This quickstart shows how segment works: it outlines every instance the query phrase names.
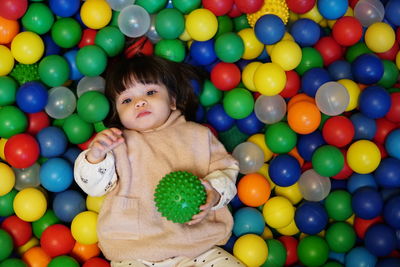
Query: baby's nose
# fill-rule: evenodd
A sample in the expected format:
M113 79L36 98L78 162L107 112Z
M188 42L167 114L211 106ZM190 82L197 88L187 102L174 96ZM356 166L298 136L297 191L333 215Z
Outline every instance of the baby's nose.
M138 100L135 105L136 108L144 107L146 105L146 101L144 100Z

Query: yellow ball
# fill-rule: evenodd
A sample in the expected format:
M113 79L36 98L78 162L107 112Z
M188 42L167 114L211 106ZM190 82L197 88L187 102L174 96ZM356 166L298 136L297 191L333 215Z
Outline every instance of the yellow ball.
M319 24L324 18L323 17L320 13L318 9L317 4L315 4L312 9L311 9L307 12L299 15L299 17L300 19L305 18L310 19Z
M38 34L32 32L26 31L27 32L22 32L16 35L11 43L11 52L15 59L19 62L23 64L32 64L37 62L42 56L44 52L44 42Z
M0 76L4 76L10 73L12 70L14 66L14 58L9 48L3 45L0 45L0 52L2 60L1 58L0 62Z
M267 146L265 140L265 135L261 133L258 133L251 136L246 140L255 144L260 148L261 148L264 153L264 162L268 161L272 158L273 154L273 153Z
M296 234L300 232L300 231L297 226L294 219L286 226L281 228L276 229L281 235L290 236L296 235Z
M285 227L289 225L294 218L295 209L292 204L286 197L276 196L271 198L264 204L263 211L263 215L266 222L270 227L277 229Z
M18 247L17 250L18 254L21 255L22 255L31 248L36 246L40 246L39 240L35 237L32 237L31 239L27 241L24 245Z
M218 29L218 21L216 17L210 10L202 8L194 10L190 12L186 19L185 25L187 31L192 38L197 41L206 41L212 38L216 33Z
M266 260L268 256L268 248L266 242L260 236L253 234L245 234L237 239L235 243L233 248L233 252L234 256L243 262L246 266L251 267L257 267L263 264Z
M253 28L246 28L239 31L238 34L241 38L244 44L244 52L242 56L242 58L248 60L257 58L263 51L264 47L264 44L259 41L256 36Z
M112 15L112 10L108 3L104 0L87 0L82 4L80 12L81 17L82 21L88 28L95 29L99 29L104 27L111 21Z
M270 55L271 59L272 62L277 64L281 66L285 71L293 70L295 68L300 64L302 57L302 51L300 47L296 42L292 41L284 40L285 41L280 41L276 43Z
M255 61L250 63L245 66L242 72L242 81L246 88L250 90L251 91L256 92L257 90L255 87L254 82L254 78L253 80L254 74L255 72L258 67L263 64L263 63Z
M272 190L276 185L272 180L269 175L269 170L268 172L269 166L269 164L265 163L262 166L262 167L256 172L262 175L266 178L270 185L270 189Z
M5 161L6 161L4 152L4 148L6 143L8 139L2 138L0 138L0 158Z
M259 66L256 70L254 74L254 84L257 91L264 95L271 96L279 94L284 88L286 84L286 74L282 67L275 63L265 63Z
M358 107L358 102L361 91L361 90L358 84L353 81L349 79L342 79L337 82L341 84L347 89L347 91L349 95L349 103L345 111L349 111L353 110Z
M19 218L25 221L30 222L36 221L42 217L46 211L47 207L47 201L45 195L38 189L30 187L31 188L26 188L22 190L17 193L14 199L13 206L15 213Z
M365 174L373 172L378 166L381 160L381 154L379 149L376 144L368 140L360 140L351 144L347 151L347 161L350 168L354 171L361 174Z
M11 167L10 168L7 164L3 163L0 162L0 196L4 196L5 195L11 191L15 184L15 175Z
M298 204L303 198L298 183L294 183L293 185L285 187L277 186L275 188L275 193L277 196L281 196L286 198L294 205Z
M89 245L98 242L97 231L97 218L98 216L96 212L90 211L84 211L75 216L71 224L71 232L75 240L79 243Z
M265 226L264 230L261 236L264 239L273 239L273 233L269 227L267 226Z
M375 22L368 27L365 33L365 43L370 50L377 53L381 53L385 52L389 50L393 47L396 37L395 32L391 26L385 23L381 22Z
M400 50L396 55L396 65L399 70L400 68Z
M88 195L86 199L86 204L87 210L97 212L95 213L99 213L99 211L103 203L105 196L106 195L97 197L91 196Z

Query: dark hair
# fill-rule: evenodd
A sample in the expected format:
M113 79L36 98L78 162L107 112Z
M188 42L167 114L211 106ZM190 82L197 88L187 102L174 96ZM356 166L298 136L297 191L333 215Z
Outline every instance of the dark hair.
M192 84L193 80L202 83L204 79L204 72L188 64L171 61L157 56L148 56L140 54L130 58L127 58L122 55L114 59L106 74L106 88L105 93L111 104L110 112L105 122L108 126L120 127L121 125L116 109L115 101L117 96L125 90L131 85L136 83L151 84L161 84L166 86L170 97L176 100L176 108L180 110L187 120L194 120L198 105L198 98L196 95Z

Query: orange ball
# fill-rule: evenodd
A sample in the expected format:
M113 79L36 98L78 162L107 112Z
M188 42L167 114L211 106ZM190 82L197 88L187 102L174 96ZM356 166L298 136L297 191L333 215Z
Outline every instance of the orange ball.
M9 20L0 16L0 44L6 44L10 43L13 39L19 32L19 26L18 21L14 20Z
M312 103L308 101L299 101L292 106L288 111L287 116L287 120L289 125L291 129L297 133L302 134L307 134L311 133L316 130L319 126L321 121L321 114L316 104Z
M25 252L22 257L22 259L28 266L33 267L47 267L47 266L51 260L51 258L41 247L35 246L37 247L33 247Z
M75 244L70 255L76 259L78 261L82 263L85 262L91 258L95 257L100 255L100 250L97 243L91 244L84 244L77 242L75 242Z
M246 205L252 207L257 207L262 205L266 203L270 196L271 190L270 184L266 178L262 175L258 173L251 173L244 176L239 180L237 188L238 194L239 199Z
M294 96L288 101L287 108L288 110L295 104L301 101L307 101L315 104L315 99L312 97L311 97L304 93L301 93Z

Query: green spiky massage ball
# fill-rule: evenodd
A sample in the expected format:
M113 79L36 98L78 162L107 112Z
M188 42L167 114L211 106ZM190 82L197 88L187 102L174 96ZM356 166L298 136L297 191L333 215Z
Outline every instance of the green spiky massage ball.
M155 190L154 198L157 209L161 214L163 216L176 223L184 223L191 220L192 216L200 212L199 207L206 202L206 192L204 187L198 177L189 172L181 171L176 171L168 174L161 179Z

